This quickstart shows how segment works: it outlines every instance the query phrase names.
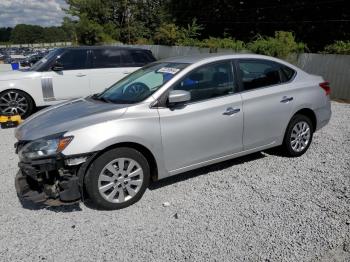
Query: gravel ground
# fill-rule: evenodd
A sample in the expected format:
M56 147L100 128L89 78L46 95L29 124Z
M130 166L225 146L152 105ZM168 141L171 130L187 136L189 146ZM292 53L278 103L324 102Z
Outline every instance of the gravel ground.
M97 211L82 204L55 208L39 208L33 205L22 206L16 195L14 185L14 177L17 170L17 158L12 147L15 141L12 130L0 130L0 259L4 261L184 261L350 261L350 105L332 102L333 116L330 124L316 134L309 150L304 156L292 159L281 157L272 152L264 152L229 161L184 174L153 184L138 203L126 209L115 211ZM169 202L169 206L163 206L164 202Z

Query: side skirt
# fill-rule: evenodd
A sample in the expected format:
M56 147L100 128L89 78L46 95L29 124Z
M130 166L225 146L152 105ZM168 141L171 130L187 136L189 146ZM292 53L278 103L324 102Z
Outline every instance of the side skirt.
M177 169L168 172L169 176L171 176L188 171L202 167L221 162L239 157L260 151L277 146L279 145L275 141L271 143L266 145L247 150L232 154L217 158L205 161L195 164ZM164 178L166 177L161 177Z

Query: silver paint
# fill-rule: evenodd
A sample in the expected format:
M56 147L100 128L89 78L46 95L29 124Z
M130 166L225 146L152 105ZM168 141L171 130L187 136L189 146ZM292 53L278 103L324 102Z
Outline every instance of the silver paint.
M65 136L74 136L73 140L62 153L68 156L103 150L110 146L125 142L132 143L145 147L152 153L156 161L159 179L207 165L276 146L281 145L288 124L293 115L301 109L310 109L315 113L317 122L316 131L328 123L331 113L329 98L317 84L324 82L321 77L310 75L290 64L275 58L256 55L239 54L233 55L199 56L169 59L163 60L169 62L192 63L170 80L150 97L141 103L130 105L119 105L95 101L89 98L75 100L46 109L32 116L16 129L16 136L18 140L31 140L66 131ZM285 65L296 70L297 74L292 82L228 95L194 103L190 103L183 107L175 110L165 107L152 107L157 99L185 75L201 65L217 61L238 58L255 58L271 60ZM281 102L285 97L293 97L292 101ZM232 114L224 114L232 111L236 112Z

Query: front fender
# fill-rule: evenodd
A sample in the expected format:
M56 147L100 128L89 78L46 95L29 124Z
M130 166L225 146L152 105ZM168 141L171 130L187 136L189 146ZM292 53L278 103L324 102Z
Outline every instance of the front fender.
M0 81L0 93L7 90L19 90L24 92L28 94L33 100L37 106L41 106L45 104L44 102L42 93L41 88L41 82L40 78L27 78L23 79L18 79L14 80Z
M161 136L158 113L156 109L151 114L146 117L140 118L134 118L120 119L107 122L104 122L93 125L74 131L70 131L65 134L67 136L74 136L74 138L67 148L62 153L67 156L72 155L85 154L85 153L101 151L109 147L122 143L134 143L142 146L148 149L153 155L157 163L159 174L165 174L162 145Z

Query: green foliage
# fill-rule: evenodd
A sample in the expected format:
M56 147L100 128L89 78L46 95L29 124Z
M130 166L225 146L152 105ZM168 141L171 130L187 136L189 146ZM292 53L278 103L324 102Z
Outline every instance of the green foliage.
M107 35L104 33L103 28L101 25L94 21L90 20L85 16L81 16L79 21L76 25L76 31L78 39L78 42L85 45L94 45L100 42L102 42L110 39L106 39Z
M9 27L5 28L7 27L4 27L0 28L0 42L7 42L9 41L11 36L12 28Z
M282 58L287 58L290 54L295 53L299 53L303 52L306 48L306 44L296 42L294 36L292 32L276 31L275 33L275 37L263 37L259 35L256 40L252 41L253 42L248 43L247 48L251 51L255 53L260 54Z
M155 33L154 38L155 43L162 45L177 45L175 44L185 38L182 30L177 26L173 23L163 23L158 29Z
M7 37L7 41L11 40L12 43L17 44L24 44L41 43L46 42L50 43L55 42L65 42L70 40L69 36L63 27L43 27L35 25L18 24L12 29L10 37Z
M71 15L80 18L76 26L77 39L79 43L88 43L93 44L111 41L120 41L128 43L134 43L140 38L151 39L155 31L165 20L167 16L164 7L163 0L145 0L141 1L121 0L117 1L113 0L66 0L69 6L66 12Z
M133 43L136 45L153 45L154 43L151 39L143 38L139 38Z
M205 28L201 25L197 24L197 20L195 17L190 25L189 23L186 28L181 28L182 34L183 32L183 37L186 39L194 39L200 36L201 34L200 32Z
M240 51L245 50L245 45L243 41L237 40L233 38L228 37L224 38L217 38L211 37L202 41L201 41L199 46L202 47L210 48L212 50L217 50L218 48L231 49L235 51Z
M173 23L163 23L156 31L154 38L155 43L159 44L168 45L193 46L199 46L200 41L196 38L200 36L200 31L204 29L202 26L197 24L196 19L193 19L191 24L188 24L187 27L179 27Z
M326 53L333 54L337 54L350 55L350 41L336 41L332 44L328 45L324 48L324 52Z
M66 40L73 42L73 44L77 44L78 42L77 38L76 29L75 27L77 22L67 17L64 17L63 21L62 26L61 26L63 30L66 34Z
M20 24L16 25L11 34L11 41L15 43L21 44L32 43L37 43L42 42L44 33L42 27L34 25L33 25Z

